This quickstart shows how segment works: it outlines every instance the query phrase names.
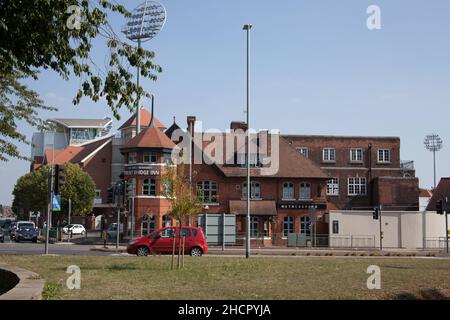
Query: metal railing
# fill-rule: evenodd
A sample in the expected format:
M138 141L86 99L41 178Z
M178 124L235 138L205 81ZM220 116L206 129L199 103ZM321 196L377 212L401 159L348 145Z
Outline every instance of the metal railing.
M375 235L330 235L329 247L334 248L373 248L376 246L375 239Z
M425 238L424 240L425 248L423 249L446 249L446 237L434 237L432 238ZM449 247L450 245L450 238L449 240Z
M414 169L414 161L406 160L401 160L400 163L400 168L405 169Z

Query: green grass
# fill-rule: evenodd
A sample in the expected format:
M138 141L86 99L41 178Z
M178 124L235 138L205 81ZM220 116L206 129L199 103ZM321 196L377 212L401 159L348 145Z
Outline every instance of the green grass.
M450 261L433 259L336 257L254 257L249 260L233 257L204 257L198 258L186 257L186 268L181 270L169 270L171 256L156 256L144 258L132 257L26 256L0 256L0 261L25 268L40 274L46 281L44 298L49 299L245 299L388 299L439 298L441 292L450 289ZM367 290L366 283L368 276L366 270L369 265L378 265L381 269L382 290ZM69 265L78 265L81 270L81 290L68 290L65 285L68 275L65 271Z

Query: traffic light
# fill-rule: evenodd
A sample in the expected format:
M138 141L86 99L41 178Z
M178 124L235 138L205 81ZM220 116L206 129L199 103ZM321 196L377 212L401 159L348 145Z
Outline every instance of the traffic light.
M374 208L373 214L373 218L374 220L378 220L379 218L379 213L380 209L378 208Z
M63 186L65 179L64 166L62 165L55 165L54 182L54 194L56 195L60 194L62 186Z
M436 210L437 214L443 215L444 213L444 201L445 200L441 199L437 201L436 206Z
M127 197L131 197L135 195L134 192L135 194L135 187L133 182L129 180L126 184L126 195Z
M110 187L109 189L108 187L107 193L108 191L107 199L107 203L110 204L114 203L114 187Z

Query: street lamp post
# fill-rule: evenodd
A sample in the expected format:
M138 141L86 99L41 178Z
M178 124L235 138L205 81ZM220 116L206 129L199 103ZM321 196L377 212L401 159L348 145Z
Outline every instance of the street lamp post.
M162 4L156 1L147 0L134 9L122 31L127 38L138 43L138 52L141 48L141 43L152 39L161 32L166 20L166 9ZM136 135L140 134L140 96L138 96L136 102ZM140 68L137 64L137 85L139 88L140 72Z
M436 158L435 154L442 149L443 143L442 139L436 134L431 134L426 136L424 142L426 149L432 152L433 152L433 156L434 176L434 190L436 187Z
M246 114L247 136L247 148L246 153L247 175L247 204L246 227L246 258L250 258L250 195L251 191L250 174L250 37L252 26L251 24L245 24L242 29L246 31L247 37L247 103Z

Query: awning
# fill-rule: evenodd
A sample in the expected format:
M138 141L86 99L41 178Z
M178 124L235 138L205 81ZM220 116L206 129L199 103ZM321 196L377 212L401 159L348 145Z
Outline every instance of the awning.
M250 200L250 216L277 216L276 204L275 200ZM229 206L231 214L240 215L247 215L247 204L246 200L229 200Z

